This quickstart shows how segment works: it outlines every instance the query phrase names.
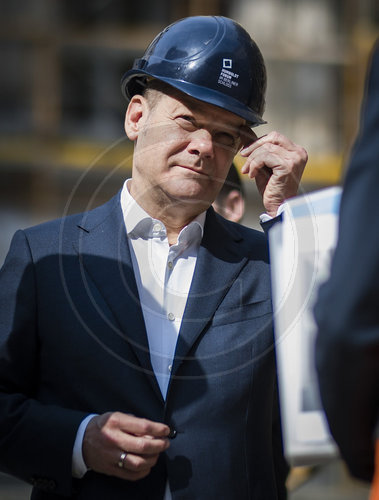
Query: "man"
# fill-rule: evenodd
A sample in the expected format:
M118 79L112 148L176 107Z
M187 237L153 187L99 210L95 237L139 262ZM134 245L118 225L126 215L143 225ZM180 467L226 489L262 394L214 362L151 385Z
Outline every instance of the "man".
M378 308L379 286L379 234L377 230L379 170L378 166L379 108L379 42L373 52L371 69L368 74L365 100L362 112L361 129L353 150L344 185L340 212L339 235L328 282L321 288L315 312L318 329L316 349L316 359L322 400L332 433L351 472L355 477L368 481L372 480L374 468L374 444L379 435L379 315Z
M241 26L229 19L220 17L194 17L179 21L160 33L123 79L122 88L129 101L125 121L126 134L135 144L132 177L114 199L90 212L16 233L1 275L0 459L2 470L34 483L34 499L76 498L81 499L285 499L286 464L282 456L271 317L270 281L265 235L227 221L209 208L219 192L237 150L247 159L243 172L256 180L268 215L275 216L281 202L295 193L307 158L304 150L276 132L257 139L250 127L263 122L265 71L261 52Z
M212 205L216 212L220 214L227 219L236 222L240 222L243 217L245 210L245 198L243 186L235 164L233 163L230 168L224 183L220 191Z

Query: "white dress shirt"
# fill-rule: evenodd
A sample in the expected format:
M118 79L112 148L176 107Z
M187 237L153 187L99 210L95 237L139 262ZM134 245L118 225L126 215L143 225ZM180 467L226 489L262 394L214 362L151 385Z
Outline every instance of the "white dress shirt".
M149 216L130 195L126 180L121 193L121 206L128 238L128 242L143 315L145 323L152 366L163 397L165 400L178 336L196 263L199 246L202 238L205 219L205 211L180 231L176 244L169 246L165 225L162 222ZM82 477L87 470L82 455L82 442L86 426L93 415L89 415L81 424L78 430L73 453L73 477ZM167 484L164 500L171 500L171 494Z
M198 250L203 233L205 212L180 231L176 244L169 246L166 229L162 222L149 216L132 198L125 184L120 197L136 281L147 333L151 361L153 369L164 399L165 398L170 377L170 373L179 332L196 262Z

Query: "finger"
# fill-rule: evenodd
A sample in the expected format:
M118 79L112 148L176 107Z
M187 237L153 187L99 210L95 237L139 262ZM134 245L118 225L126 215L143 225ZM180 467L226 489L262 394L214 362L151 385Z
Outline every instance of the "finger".
M258 165L253 163L253 161L249 160L241 167L241 173L245 175L245 174L249 176L252 180L256 176L260 168L264 166L265 165Z
M139 455L135 455L131 453L127 453L126 457L123 461L123 468L129 470L137 472L141 472L145 470L150 470L157 462L159 456L158 454L154 455L145 455L143 456Z
M258 171L264 167L267 167L279 173L279 171L282 173L288 172L301 167L303 168L303 162L301 156L298 151L290 151L287 149L272 143L268 143L251 153L249 157L241 169L242 174L248 174L251 178L256 177Z
M264 168L268 168L273 169L280 166L285 165L287 159L287 155L285 150L274 151L274 148L278 148L278 146L271 145L270 147L265 147L258 150L253 153L247 160L241 169L241 174L247 174L251 178L255 178L259 171Z
M117 443L120 448L125 450L129 453L137 455L153 455L158 454L166 450L170 445L168 438L154 438L143 436L135 436L121 432L117 440Z
M258 190L261 194L263 196L264 191L272 175L272 170L266 167L264 167L258 171L255 177L256 187L257 185Z
M240 152L241 156L247 156L259 148L266 144L271 144L275 145L280 146L290 151L296 151L302 148L293 142L285 136L275 131L273 131L268 134L262 136L258 138L251 144L244 148Z
M125 420L125 414L117 412L115 413L109 413L94 417L88 424L84 435L82 447L83 457L85 462L88 467L99 472L111 473L115 465L115 454L121 455L119 450L125 450L137 454L153 455L158 454L167 449L169 445L169 438L157 438L150 436L136 436L129 434L124 430L120 430L120 425L128 421L134 422L136 417L130 416ZM152 429L146 422L136 426L130 425L135 430L136 428L143 432L149 431L154 433L156 430L154 425ZM159 433L161 429L160 425L157 432ZM165 429L169 427L164 426Z
M119 451L116 460L113 461L112 466L107 473L128 480L137 480L147 476L158 461L159 455L143 456L136 455Z
M115 423L118 428L123 431L138 436L167 437L170 432L170 428L165 424L159 422L155 422L147 419L135 417L136 416L120 413L116 413L116 421Z
M278 145L269 142L261 145L260 147L251 151L244 165L242 166L241 171L244 174L248 174L250 178L254 178L262 167L268 167L272 169L281 165L285 165L286 162L291 159L291 155L294 155L286 149Z

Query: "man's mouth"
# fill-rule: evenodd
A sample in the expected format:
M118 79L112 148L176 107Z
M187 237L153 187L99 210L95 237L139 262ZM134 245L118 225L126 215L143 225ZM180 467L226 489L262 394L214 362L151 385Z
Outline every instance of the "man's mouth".
M178 165L179 167L190 171L196 174L203 176L209 177L209 174L208 174L202 170L193 166L185 165Z

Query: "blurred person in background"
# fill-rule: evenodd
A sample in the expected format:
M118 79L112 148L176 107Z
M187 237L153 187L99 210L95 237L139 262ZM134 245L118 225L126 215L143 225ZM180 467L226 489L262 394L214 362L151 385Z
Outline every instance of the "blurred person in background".
M379 437L379 233L378 229L379 209L378 197L379 189L379 45L378 40L372 52L372 58L366 81L366 91L362 109L360 129L351 156L344 185L340 211L339 233L337 246L333 257L330 278L321 288L315 310L318 332L316 347L316 360L321 396L332 434L336 441L352 475L367 482L373 480L375 442ZM379 499L379 491L376 489L376 499ZM379 455L377 466L379 475Z
M215 211L227 219L236 222L240 222L245 212L245 194L241 179L235 164L233 163L229 170L224 183L220 191L212 205Z
M304 149L276 131L258 138L250 128L263 123L266 76L262 55L248 33L233 20L221 17L193 17L178 21L161 32L122 80L122 90L129 102L125 119L125 132L134 145L132 176L113 199L92 211L16 232L0 276L0 469L34 484L33 500L68 498L86 500L106 499L273 500L286 498L285 481L288 468L283 456L276 376L267 242L264 233L234 223L215 213L212 207L238 150L247 160L241 172L256 180L268 216L275 217L280 204L296 193L308 157Z

